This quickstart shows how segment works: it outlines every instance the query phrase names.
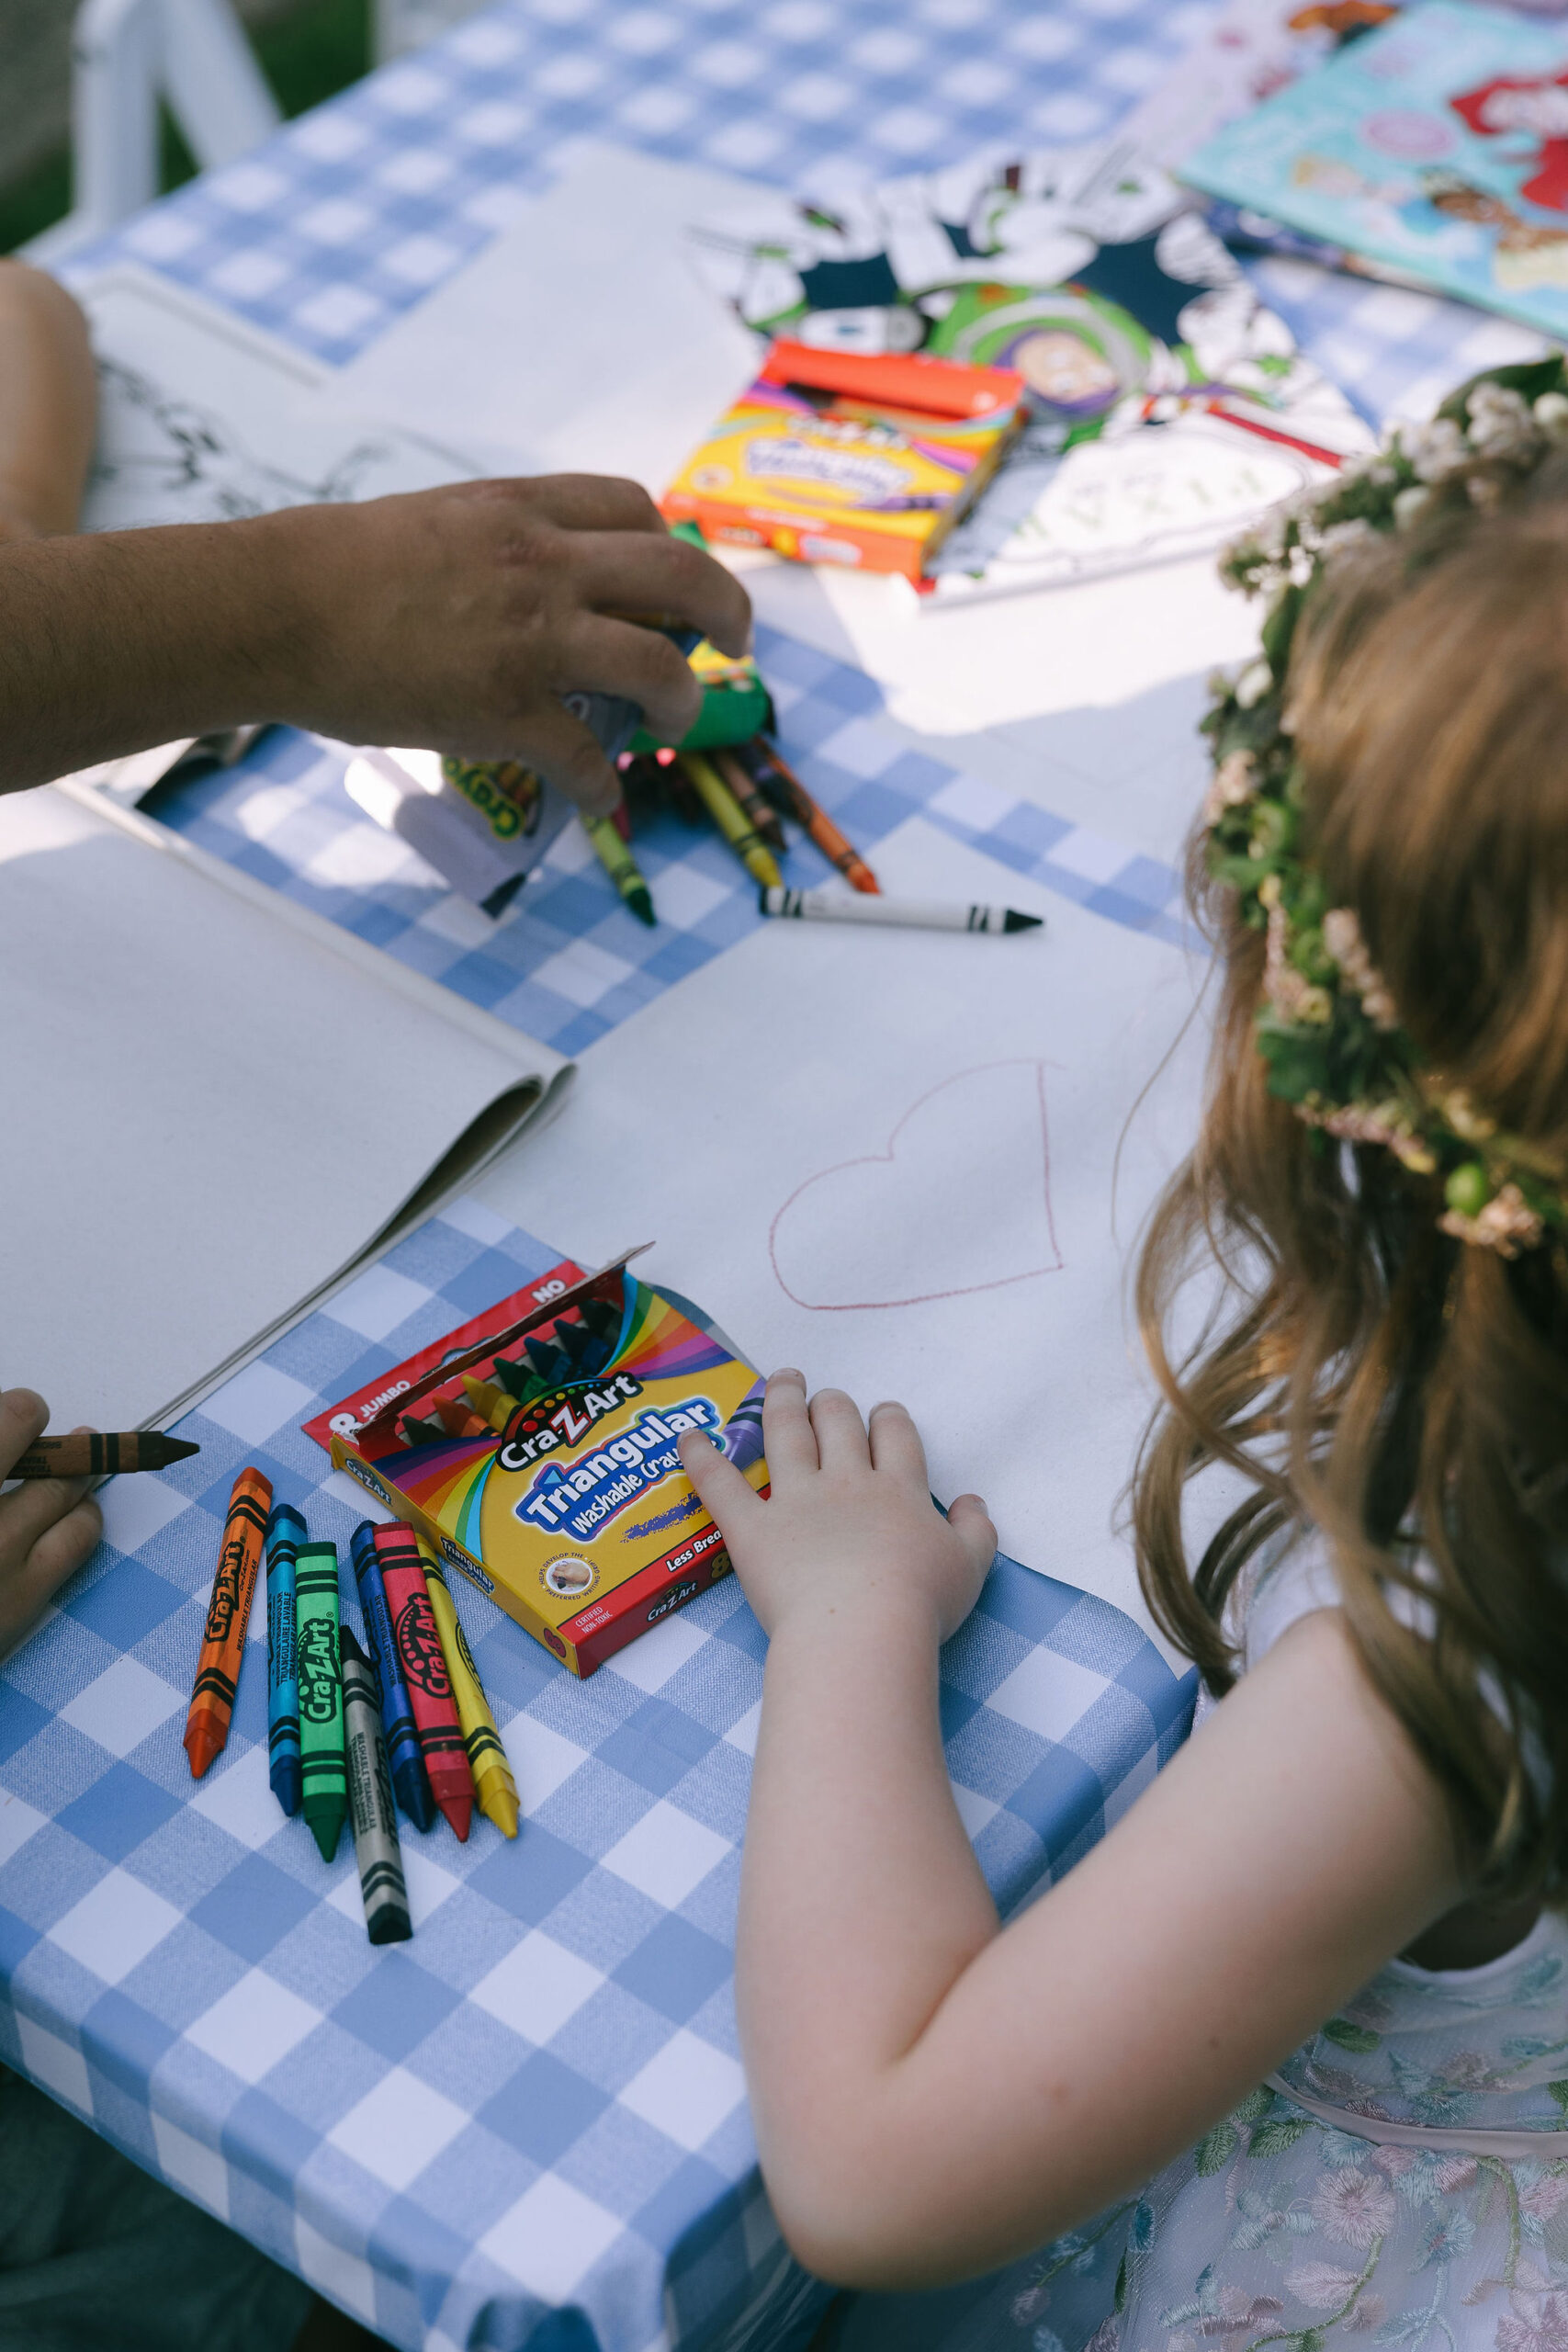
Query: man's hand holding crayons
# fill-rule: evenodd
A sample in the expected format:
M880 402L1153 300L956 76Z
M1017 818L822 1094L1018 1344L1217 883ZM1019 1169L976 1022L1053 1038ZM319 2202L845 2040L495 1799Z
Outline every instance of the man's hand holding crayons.
M616 773L588 729L562 706L563 695L599 689L639 705L657 731L678 741L699 709L702 687L661 626L694 628L736 657L750 641L750 601L739 582L705 550L670 534L649 495L633 482L589 475L488 481L356 504L301 506L233 522L37 540L0 550L0 790L19 787L164 741L253 721L285 720L352 742L407 744L479 759L514 759L538 771L594 816L619 801Z
M85 1479L34 1478L0 1497L0 1657L8 1654L28 1633L57 1589L85 1562L102 1534L98 1506L86 1496ZM49 1409L39 1396L22 1386L0 1392L0 1483L12 1476L13 1467L46 1428Z

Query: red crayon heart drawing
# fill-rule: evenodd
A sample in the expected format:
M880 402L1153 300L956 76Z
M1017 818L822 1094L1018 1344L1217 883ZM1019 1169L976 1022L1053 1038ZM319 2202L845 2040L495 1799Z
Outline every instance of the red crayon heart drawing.
M1062 1261L1053 1225L1043 1063L1014 1058L958 1072L919 1098L896 1124L885 1152L839 1163L807 1180L790 1195L773 1220L769 1248L774 1272L786 1295L804 1308L829 1311L910 1306L995 1288L1060 1270Z

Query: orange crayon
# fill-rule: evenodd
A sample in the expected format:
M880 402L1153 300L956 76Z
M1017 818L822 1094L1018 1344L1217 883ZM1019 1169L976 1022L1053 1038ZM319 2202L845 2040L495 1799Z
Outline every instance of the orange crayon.
M771 743L760 738L739 749L738 758L769 798L801 825L816 847L840 872L855 889L866 894L880 894L880 886L874 873L827 812L820 807Z
M226 1745L273 1490L269 1479L249 1465L241 1471L232 1488L206 1623L205 1633L184 1740L193 1777L199 1779Z
M434 1800L460 1840L468 1839L476 1792L455 1695L431 1601L419 1544L407 1524L378 1524L374 1536L375 1554L382 1574L398 1657L407 1682L410 1702Z

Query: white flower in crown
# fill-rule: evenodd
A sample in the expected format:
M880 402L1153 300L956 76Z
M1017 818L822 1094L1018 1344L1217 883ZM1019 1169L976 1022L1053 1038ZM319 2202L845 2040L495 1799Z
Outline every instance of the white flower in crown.
M1357 995L1369 1020L1381 1031L1393 1031L1401 1025L1394 1002L1365 946L1354 910L1338 907L1325 913L1322 925L1325 944L1352 991Z
M1483 458L1507 462L1524 461L1536 454L1539 443L1538 424L1518 391L1485 380L1475 387L1467 403L1470 424L1469 438L1472 448Z
M1264 993L1272 1012L1280 1022L1324 1027L1332 1020L1333 1005L1328 990L1309 982L1289 961L1290 925L1284 908L1276 901L1269 906L1264 985Z
M1257 782L1256 768L1252 754L1244 749L1228 753L1211 777L1201 812L1201 822L1205 829L1212 830L1226 808L1242 805L1253 796Z
M1451 419L1438 417L1424 424L1403 426L1399 435L1399 445L1421 482L1437 485L1463 471L1473 460L1473 454L1458 424Z
M1544 1220L1529 1205L1517 1185L1508 1182L1473 1217L1450 1208L1438 1219L1441 1229L1471 1245L1488 1248L1509 1261L1540 1244L1544 1236Z

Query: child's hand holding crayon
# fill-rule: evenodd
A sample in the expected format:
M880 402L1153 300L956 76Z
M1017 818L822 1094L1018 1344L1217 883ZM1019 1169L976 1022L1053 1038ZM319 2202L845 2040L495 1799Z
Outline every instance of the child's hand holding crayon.
M82 1565L100 1539L102 1525L98 1506L86 1495L85 1479L38 1478L0 1496L0 1657L8 1654L25 1637L56 1589ZM34 1392L19 1386L0 1393L0 1483L45 1428L49 1418L47 1404Z

